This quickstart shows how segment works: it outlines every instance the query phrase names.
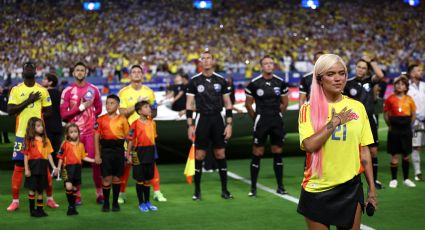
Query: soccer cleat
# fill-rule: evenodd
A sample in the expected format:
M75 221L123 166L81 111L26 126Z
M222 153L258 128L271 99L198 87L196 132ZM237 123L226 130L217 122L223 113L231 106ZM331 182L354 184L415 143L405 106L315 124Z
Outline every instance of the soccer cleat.
M384 189L385 188L380 181L376 180L375 181L375 188L379 190Z
M151 211L156 211L159 209L157 207L153 205L149 202L149 201L145 203L146 207Z
M110 209L109 205L105 205L105 203L102 207L101 211L104 212L109 212L110 210Z
M153 198L155 201L162 202L166 202L167 200L164 196L160 191L155 191L154 194Z
M229 191L225 190L227 191L222 191L221 196L222 198L227 200L228 199L233 199L233 196Z
M74 215L78 215L80 213L77 212L75 207L68 207L67 215L70 216Z
M35 210L38 211L40 213L41 217L46 217L49 215L43 210L45 209L37 209L39 210Z
M147 207L145 203L141 203L140 205L139 203L139 210L142 212L149 212L149 208Z
M53 209L61 207L53 200L53 197L52 199L48 199L46 205L47 207L48 205L48 207Z
M104 199L103 195L98 195L96 199L96 203L99 204L103 204L104 203Z
M126 197L125 193L119 193L118 202L118 204L124 204L126 201Z
M31 217L35 217L40 218L38 217L43 217L43 214L38 211L40 210L32 210L31 212L30 210L30 215Z
M120 211L120 207L119 204L115 204L117 205L112 205L112 212L116 212Z
M409 179L405 179L407 180L404 180L403 184L406 186L411 188L416 187L416 184L412 181Z
M248 194L249 197L254 197L255 198L257 196L256 189L251 189L251 190Z
M281 195L286 195L289 193L282 187L278 187L276 191L276 193L280 194Z
M199 200L200 202L201 198L201 193L199 192L195 192L193 196L192 197L193 202L194 201L198 201Z
M11 201L13 202L8 206L7 211L12 212L17 210L18 208L19 210L19 202L15 201Z
M391 180L389 184L389 187L392 188L396 188L398 185L398 181L396 180Z
M414 178L415 181L424 181L421 173L417 174L416 174Z

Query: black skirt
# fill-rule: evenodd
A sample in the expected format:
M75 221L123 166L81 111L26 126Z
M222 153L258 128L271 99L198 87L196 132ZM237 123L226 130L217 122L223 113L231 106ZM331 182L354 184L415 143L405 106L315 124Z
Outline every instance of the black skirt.
M357 206L359 203L364 210L364 195L360 175L357 175L352 179L344 183L339 185L332 189L327 191L316 193L307 192L302 188L297 211L306 217L316 222L318 222L327 226L333 225L338 227L347 228L351 228L353 225Z

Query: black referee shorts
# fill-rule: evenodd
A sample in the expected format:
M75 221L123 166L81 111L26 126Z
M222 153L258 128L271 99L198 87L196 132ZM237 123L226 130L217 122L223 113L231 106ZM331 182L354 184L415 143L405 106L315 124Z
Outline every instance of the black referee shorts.
M284 132L282 116L278 115L262 115L258 114L256 117L253 129L253 142L255 146L261 147L265 145L268 136L270 136L270 141L271 145L282 146L284 142L285 132Z
M212 115L206 115L200 114L196 125L196 129L195 136L196 134L195 143L195 147L198 149L207 150L210 146L211 141L213 148L218 149L225 147L225 140L223 135L225 127L223 118L220 113Z
M109 148L102 148L102 158L101 171L102 177L113 176L121 177L123 174L125 162L124 152L124 148L111 149Z

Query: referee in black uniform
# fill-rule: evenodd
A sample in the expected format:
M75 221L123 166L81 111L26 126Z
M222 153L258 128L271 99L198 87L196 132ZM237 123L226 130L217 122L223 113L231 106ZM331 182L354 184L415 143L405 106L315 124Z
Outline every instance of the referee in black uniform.
M264 146L268 136L270 136L271 150L274 157L273 165L277 183L277 188L276 192L279 194L287 194L284 188L282 180L283 175L282 148L284 137L284 133L282 117L282 113L285 112L288 104L288 88L287 84L284 80L273 74L274 62L271 56L265 56L259 61L262 69L262 74L251 81L245 90L246 96L246 100L245 105L249 115L254 120L253 137L254 137L252 161L250 166L251 178L251 190L248 195L251 197L256 197L256 185L260 167L260 159L264 154ZM256 107L255 112L252 106L255 100Z
M231 199L233 197L227 188L227 165L225 157L225 142L231 137L232 131L232 105L226 81L224 78L213 71L214 60L212 55L207 48L201 55L202 72L194 76L189 83L186 95L187 96L186 105L186 111L188 130L188 137L191 141L196 135L195 142L196 151L195 154L195 174L194 178L195 186L195 192L192 198L194 200L201 200L201 192L200 187L202 171L202 162L204 159L211 142L214 149L214 154L217 161L221 182L222 191L221 196L225 199ZM197 113L195 124L192 118L194 101L195 101ZM226 115L225 124L221 114L224 105L226 109Z
M368 117L374 140L374 142L369 147L370 152L372 159L373 173L375 184L376 189L383 189L382 183L377 180L378 168L378 157L377 159L379 142L378 137L378 115L375 110L377 98L375 87L379 87L379 83L384 80L384 75L377 62L369 57L365 55L356 64L356 76L352 78L348 79L344 90L344 94L352 98L361 102L364 106L366 110ZM370 75L370 69L373 69L374 75Z

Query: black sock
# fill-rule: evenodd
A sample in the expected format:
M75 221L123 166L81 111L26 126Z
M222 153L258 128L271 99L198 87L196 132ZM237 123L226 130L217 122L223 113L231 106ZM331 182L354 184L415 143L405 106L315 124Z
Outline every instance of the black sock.
M376 157L372 157L372 161L373 175L374 181L378 180L377 179L378 171L378 158Z
M110 195L111 185L103 185L103 189L104 201L103 206L105 207L109 207L109 199Z
M146 183L143 187L144 199L145 203L150 201L150 184L147 185Z
M78 195L78 190L73 190L73 192L72 196L73 194L72 199L72 207L76 208L75 207L76 199ZM77 189L76 187L75 189Z
M200 160L195 160L195 174L194 178L195 186L195 193L198 194L200 193L200 188L202 172L202 161Z
M28 197L29 201L29 205L30 211L31 213L35 208L35 195L33 195L29 194Z
M69 206L69 207L73 207L73 202L72 202L74 197L73 192L72 190L66 190L66 195Z
M37 199L37 210L42 210L43 208L43 199L41 198L42 199Z
M252 158L250 166L251 182L251 189L255 190L256 189L256 185L258 176L260 169L260 162L261 158L257 156L253 155L252 154Z
M283 173L283 163L281 154L272 154L274 155L274 159L273 164L275 175L278 187L280 188L283 187L283 181L282 183Z
M226 159L217 159L217 163L219 171L220 179L221 181L222 191L227 191L227 164Z
M404 180L408 179L409 177L409 159L404 159L403 157L402 164L402 168Z
M113 206L117 206L118 204L118 199L120 191L121 182L115 182L117 183L113 183L112 187L113 195L113 203L112 201Z
M142 182L137 182L136 185L136 191L139 203L140 204L144 203L143 192L143 187L144 187Z
M390 167L391 171L392 180L397 180L397 174L398 168L398 164L391 163Z

